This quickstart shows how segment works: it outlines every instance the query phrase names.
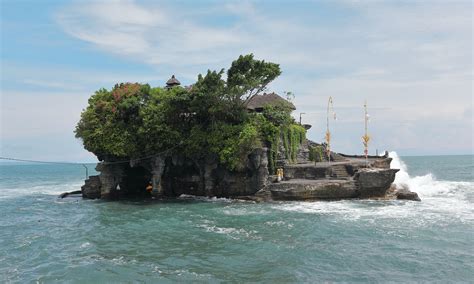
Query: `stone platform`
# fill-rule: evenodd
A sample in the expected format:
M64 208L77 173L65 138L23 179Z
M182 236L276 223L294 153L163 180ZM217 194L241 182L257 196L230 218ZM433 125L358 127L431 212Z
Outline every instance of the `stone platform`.
M361 198L388 199L402 199L415 200L419 201L417 194L410 191L406 188L402 189L398 189L392 184L399 169L390 169L391 158L385 157L373 157L367 160L360 157L348 157L334 162L306 163L284 165L284 180L276 183L274 179L261 190L254 195L245 197L245 199L260 201L283 201L335 200Z
M358 196L356 183L352 180L328 179L320 180L292 179L294 180L283 181L278 183L273 183L267 186L264 190L268 190L270 193L271 199L276 200L331 200L355 198Z

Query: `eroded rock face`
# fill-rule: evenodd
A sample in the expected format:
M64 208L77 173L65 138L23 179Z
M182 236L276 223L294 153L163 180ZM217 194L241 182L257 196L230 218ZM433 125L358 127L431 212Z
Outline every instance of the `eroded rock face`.
M392 158L386 157L386 158L379 160L377 160L373 161L373 167L377 168L381 168L390 169L390 164L392 160Z
M100 198L109 199L115 198L117 194L116 190L125 172L126 164L97 164L96 170L100 173L99 177L101 185L100 189L101 195L100 193Z
M355 174L354 178L358 183L359 195L361 198L374 197L384 197L392 184L395 178L395 174L400 170L396 169L392 169L370 168L361 169Z
M232 197L257 201L284 200L334 200L356 198L370 198L419 200L418 195L407 188L396 188L392 185L397 169L390 169L391 157L369 157L368 164L363 156L351 156L333 153L331 155L333 162L314 163L308 161L309 146L315 144L308 140L299 148L297 163L289 163L284 157L284 148L278 154L278 164L284 168L284 182L276 183L276 177L269 178L267 148L256 149L251 153L242 169L231 171L221 164L216 156L208 156L198 160L191 160L177 154L121 163L101 163L95 168L100 172L99 176L90 177L82 188L83 196L87 198L97 198L112 199L124 197L151 196L145 189L150 181L155 189L151 195L174 197L184 194L204 196Z
M224 166L218 163L217 157L208 157L202 161L184 161L181 159L179 163L172 163L168 165L163 178L166 188L165 193L170 196L177 196L184 194L225 197L230 197L254 194L268 183L268 160L266 147L259 149L255 149L248 157L247 163L244 169L240 170L230 171Z
M164 156L157 156L140 162L140 163L137 164L140 165L149 171L151 175L151 181L153 188L154 192L152 193L155 195L160 196L164 194L164 190L162 186L162 178L165 168L166 165Z
M101 163L96 168L100 175L86 181L84 198L95 198L112 199L129 196L147 196L146 187L150 181L155 190L152 194L160 196L178 196L182 194L209 196L229 197L254 194L268 183L268 161L266 148L255 149L249 156L245 168L239 171L230 171L218 162L217 157L208 157L199 161L188 160L176 155L169 157L155 157L150 159L137 161L132 160L128 163L111 164Z
M85 182L85 183L81 188L83 197L86 198L92 199L96 199L101 197L101 182L99 176L90 176Z
M265 190L270 192L272 200L278 200L293 201L312 200L334 200L356 198L358 193L353 181L347 180L315 180L311 181L305 180L292 180L269 185Z

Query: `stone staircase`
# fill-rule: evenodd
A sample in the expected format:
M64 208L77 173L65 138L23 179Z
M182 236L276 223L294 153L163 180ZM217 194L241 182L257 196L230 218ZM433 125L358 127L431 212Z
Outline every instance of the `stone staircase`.
M343 165L333 165L335 166L331 166L331 177L334 178L346 179L350 178L350 176L347 171L345 166Z
M295 179L305 179L312 180L325 179L327 175L327 167L318 167L313 164L315 163L307 163L309 164L286 165L284 168L284 176L286 180Z

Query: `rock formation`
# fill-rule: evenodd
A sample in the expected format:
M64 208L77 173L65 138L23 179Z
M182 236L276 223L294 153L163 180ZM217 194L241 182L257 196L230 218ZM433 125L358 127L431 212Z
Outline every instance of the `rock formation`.
M410 191L407 187L397 188L392 184L398 169L390 169L391 158L386 155L381 157L373 156L366 161L364 157L331 153L331 162L325 161L315 163L308 160L308 146L316 144L308 140L299 147L296 164L285 159L284 148L279 149L277 165L283 169L283 181L277 182L276 176L269 175L268 164L268 148L257 148L249 155L244 169L231 171L219 163L217 157L208 156L198 161L186 159L178 154L167 156L158 156L142 160L117 163L113 161L100 163L96 168L100 175L90 177L82 188L84 198L94 198L113 199L129 197L177 197L183 194L202 196L210 196L227 197L258 201L281 200L335 200L357 198L383 198L419 200L417 194ZM144 190L150 181L153 187L152 195Z
M416 192L413 192L409 190L408 185L402 184L403 185L398 185L392 184L389 190L387 191L386 196L391 199L405 200L420 201L422 201L421 200Z
M187 160L177 155L167 157L161 156L139 161L131 161L127 163L99 163L95 170L100 172L100 176L91 176L83 187L83 197L88 198L114 199L124 197L148 196L145 190L148 182L152 182L154 196L165 196L174 197L186 194L205 196L233 197L245 195L253 195L267 184L269 175L268 170L267 148L260 148L254 150L248 157L247 163L244 169L239 171L231 171L219 164L216 157L208 157L199 161Z

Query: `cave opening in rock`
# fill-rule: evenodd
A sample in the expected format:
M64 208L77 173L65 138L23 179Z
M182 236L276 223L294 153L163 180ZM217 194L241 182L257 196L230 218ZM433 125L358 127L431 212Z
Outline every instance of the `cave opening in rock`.
M126 170L124 175L120 183L121 195L128 197L144 197L150 195L146 190L147 185L152 179L152 175L150 171L140 166L135 167L131 167Z
M171 160L168 160L167 166L164 171L162 183L165 195L171 197L178 197L183 194L192 195L204 195L203 191L201 190L200 183L199 170L194 163L182 163L178 165L174 165Z

